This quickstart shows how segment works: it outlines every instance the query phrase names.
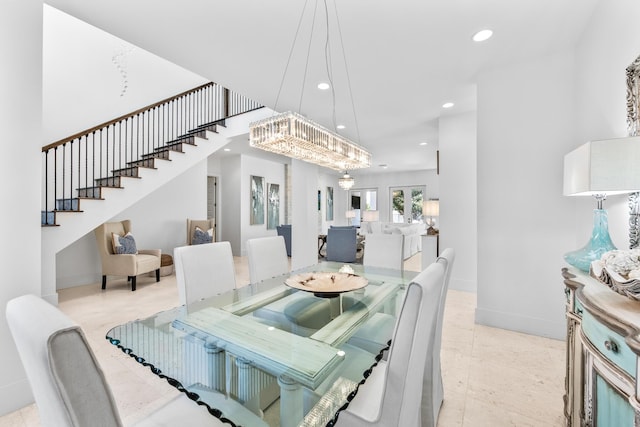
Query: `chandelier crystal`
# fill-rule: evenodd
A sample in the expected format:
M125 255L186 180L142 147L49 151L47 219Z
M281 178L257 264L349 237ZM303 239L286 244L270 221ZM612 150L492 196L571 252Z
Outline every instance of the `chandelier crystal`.
M371 167L371 154L360 146L295 112L286 112L250 124L250 146L305 161L336 170L350 170Z
M355 181L354 178L349 175L346 171L342 178L339 179L338 182L339 185L342 189L347 190L351 189L354 185Z

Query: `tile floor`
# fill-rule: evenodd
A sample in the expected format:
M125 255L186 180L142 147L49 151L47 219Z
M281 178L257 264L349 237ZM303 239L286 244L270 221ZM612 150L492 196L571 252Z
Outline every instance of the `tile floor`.
M563 403L565 351L563 342L474 324L475 294L450 290L447 298L443 331L442 357L445 398L437 427L563 426ZM151 277L139 277L137 291L132 293L124 280L109 281L107 291L102 292L98 283L59 291L60 308L83 327L111 386L123 420L128 425L164 403L177 393L173 388L108 343L104 338L106 331L112 327L132 319L146 317L156 312L179 305L174 275L165 277L158 283ZM31 405L0 418L0 427L36 427L40 424L36 406ZM246 258L235 258L238 287L247 284L249 280ZM418 271L420 267L419 254L405 262L405 269Z

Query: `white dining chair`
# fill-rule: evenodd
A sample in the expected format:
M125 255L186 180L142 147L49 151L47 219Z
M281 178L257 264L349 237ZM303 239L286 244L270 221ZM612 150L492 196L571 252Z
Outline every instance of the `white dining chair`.
M380 233L378 234L367 234L365 241L365 247L363 261L363 265L366 266L393 269L402 271L404 262L403 257L404 239L404 235L400 234L386 234Z
M246 245L250 279L250 283L257 283L289 272L289 263L284 238L281 236L271 236L269 237L256 238L247 240Z
M119 427L123 424L108 382L81 328L57 308L35 295L25 295L10 300L6 307L6 318L28 378L39 413L40 422L43 427L83 427L88 426ZM185 419L190 425L207 426L229 426L210 414L205 407L197 404L182 393L134 425L140 427L185 425ZM244 419L248 419L251 425L266 427L266 423L236 402L230 402L234 409L242 411Z
M422 399L422 427L436 427L439 413L444 397L444 393L441 368L441 347L444 311L449 284L453 265L455 260L455 250L452 248L446 248L436 260L436 263L441 264L445 267L445 272L444 283L438 309L436 333L435 338L433 356L433 370L431 378L425 375L423 386L424 389ZM431 392L427 392L429 380L432 385Z
M174 260L180 304L188 304L232 290L236 288L235 271L231 246L228 241L178 247L174 248Z
M378 426L383 427L393 426L416 427L420 426L423 374L432 372L428 361L432 356L437 320L437 313L445 271L443 265L434 263L417 276L408 286L393 334L392 342L387 361L382 360L374 368L365 383L361 385L347 408L338 415L336 427Z

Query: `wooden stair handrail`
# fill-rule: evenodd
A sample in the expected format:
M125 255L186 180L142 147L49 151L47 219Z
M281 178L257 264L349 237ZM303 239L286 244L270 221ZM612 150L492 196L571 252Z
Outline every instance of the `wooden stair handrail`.
M71 141L75 139L99 130L108 127L121 121L127 119L154 108L172 101L176 99L197 91L206 87L215 85L214 81L207 83L173 96L137 110L88 129L42 147L42 152L45 152L51 149Z

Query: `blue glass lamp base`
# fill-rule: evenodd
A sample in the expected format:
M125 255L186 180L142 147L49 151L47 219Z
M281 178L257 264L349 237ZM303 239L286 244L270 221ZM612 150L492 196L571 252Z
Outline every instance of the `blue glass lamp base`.
M583 248L566 253L564 256L565 261L571 265L585 272L589 272L592 261L599 260L604 253L616 249L610 238L608 230L608 220L606 210L600 209L594 209L594 226L591 238L587 244Z

